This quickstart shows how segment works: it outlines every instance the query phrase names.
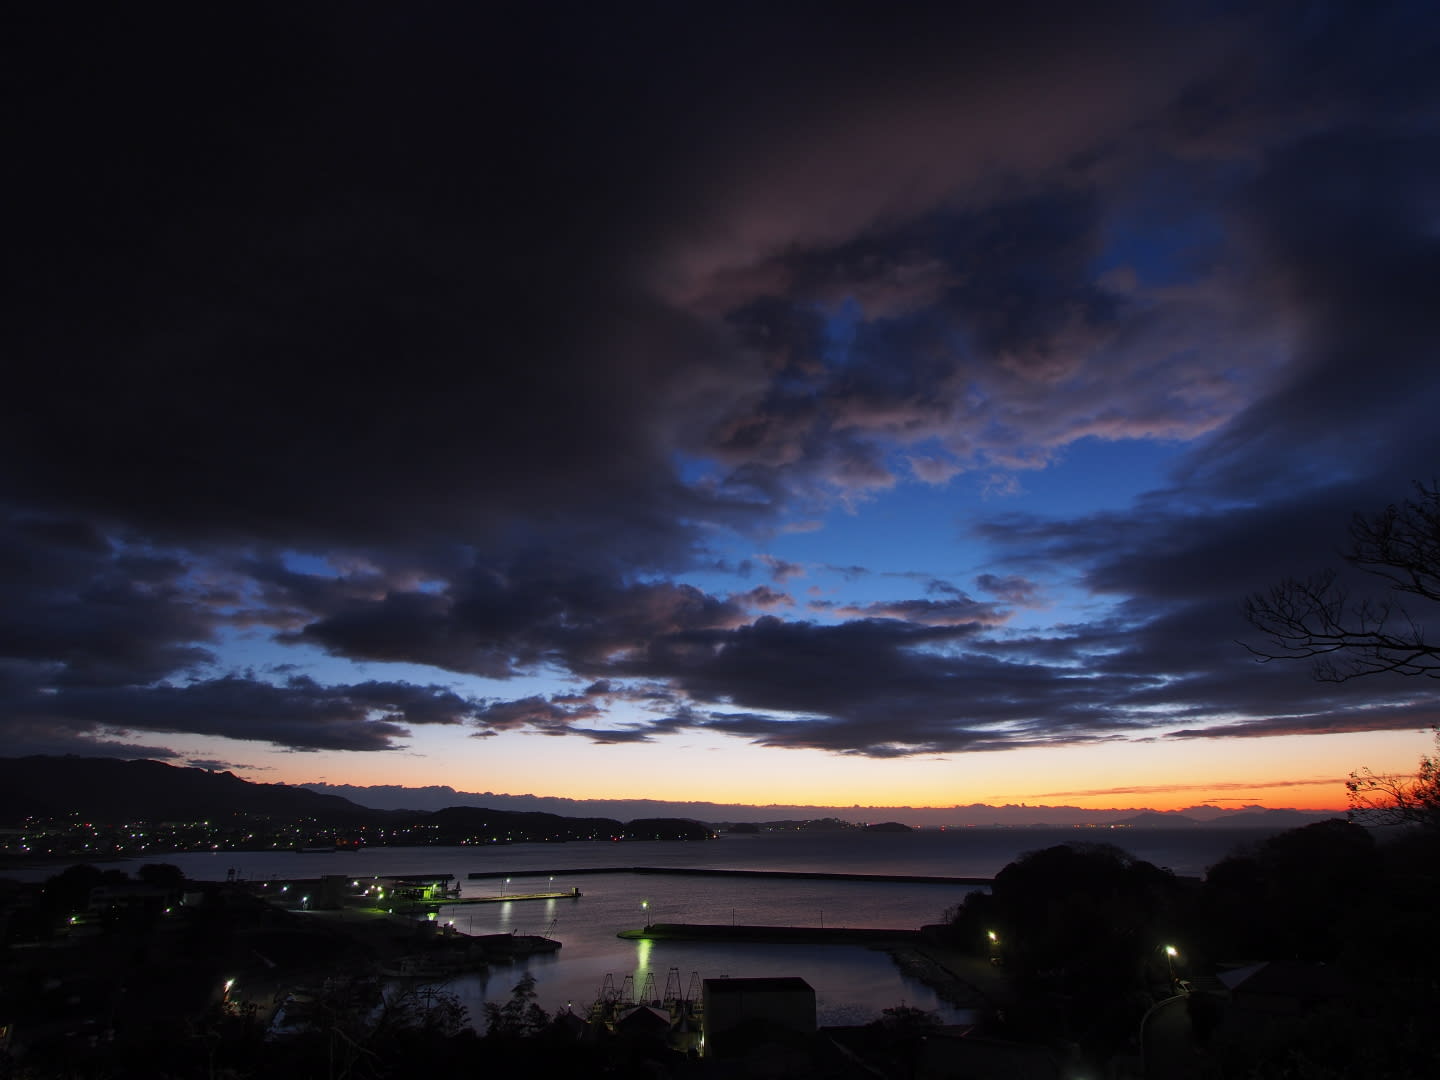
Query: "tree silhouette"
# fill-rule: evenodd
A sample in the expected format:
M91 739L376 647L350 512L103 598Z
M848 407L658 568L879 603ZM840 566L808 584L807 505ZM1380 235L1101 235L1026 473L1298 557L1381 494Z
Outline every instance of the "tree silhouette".
M1305 579L1287 579L1267 591L1253 594L1246 600L1245 615L1250 624L1270 638L1266 649L1241 643L1262 662L1279 659L1312 659L1317 679L1338 682L1380 673L1440 678L1440 643L1427 641L1424 626L1400 599L1352 598L1333 570ZM1440 484L1416 484L1417 496L1370 516L1357 514L1351 522L1351 547L1343 556L1346 562L1388 583L1389 591L1440 604Z
M172 864L160 863L143 864L135 874L138 879L148 885L164 888L180 889L184 884L185 880L183 872L177 867Z
M1351 820L1365 825L1397 825L1416 824L1440 829L1440 726L1435 729L1435 755L1422 755L1417 775L1413 777L1374 773L1366 767L1351 773L1346 785L1349 795Z
M536 1003L535 976L527 971L512 989L511 997L502 1005L487 1001L483 1006L487 1021L487 1037L493 1039L531 1038L543 1031L549 1021L548 1014Z

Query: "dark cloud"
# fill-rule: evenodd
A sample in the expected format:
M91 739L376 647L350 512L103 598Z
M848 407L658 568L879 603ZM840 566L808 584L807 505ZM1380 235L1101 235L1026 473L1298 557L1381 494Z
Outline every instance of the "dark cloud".
M586 726L579 722L606 718L605 710L589 698L593 696L642 702L654 708L673 700L673 696L625 687L608 685L594 695L588 690L582 695L531 696L523 699L490 702L478 712L476 719L481 728L474 737L486 737L502 731L522 729L548 735L577 735L599 744L645 743L653 741L655 736L703 726L688 708L682 708L669 715L604 727Z
M112 12L81 42L62 21L31 12L14 74L33 105L16 142L30 209L10 245L26 261L21 349L0 439L10 451L2 489L32 505L69 509L186 542L261 540L315 551L381 545L409 560L436 556L432 546L564 534L652 566L691 558L697 519L751 523L774 508L777 477L798 467L766 449L788 441L768 429L797 426L831 482L852 490L884 483L890 471L861 431L915 396L870 364L821 397L778 394L768 384L805 365L815 346L815 317L794 302L853 282L902 276L927 225L871 233L891 198L854 168L905 146L884 172L920 180L913 218L995 169L1054 165L1135 116L1137 87L1161 88L1181 76L1158 38L1133 56L1125 50L1159 31L1135 4L1114 4L1065 27L1021 9L987 16L828 13L824 21L767 10L762 34L745 13L676 19L656 12L624 31L588 16L395 19L370 11L338 25L313 13L261 14L241 29L197 13L180 20ZM1073 271L1086 246L1066 245L1064 284L1047 283L1055 236L1093 229L1095 199L1082 193L960 217L958 267L1034 265L1034 281L972 282L961 291L988 347L1028 357L1062 311L1091 304ZM789 297L747 286L712 317L707 305L728 266L753 275L765 250L788 248ZM733 462L736 474L718 487L679 483L669 453L678 444ZM1026 124L1046 111L1020 72L1041 69L1066 95L1071 123ZM751 396L767 402L757 429L731 403ZM694 284L688 299L655 287L656 277ZM817 189L811 174L844 161L845 168ZM792 137L797 125L814 134L802 151Z
M1411 702L1409 708L1378 711L1372 708L1363 708L1348 714L1332 707L1323 715L1299 716L1281 716L1237 724L1213 726L1202 729L1182 729L1172 733L1171 737L1179 739L1214 738L1247 738L1286 735L1312 735L1351 732L1410 730L1423 731L1434 726L1440 713L1430 702Z
M487 731L499 731L523 727L551 734L562 734L571 729L571 720L597 717L601 710L588 703L569 705L536 695L523 699L488 704L478 712L477 718Z
M755 560L763 564L769 569L772 581L782 584L796 577L803 576L806 572L803 564L785 560L766 554L755 555Z
M731 601L742 604L747 607L769 611L783 607L793 607L795 603L794 598L787 593L773 589L764 584L742 593L732 595Z
M1344 782L1339 776L1314 779L1288 779L1251 782L1220 780L1202 783L1138 785L1069 791L1036 793L1035 798L1077 798L1086 797L1164 794L1193 791L1216 792L1228 790L1250 791L1268 789L1318 786L1335 789Z
M1009 616L1009 611L991 603L973 600L959 591L943 600L915 599L877 602L860 606L832 606L831 610L840 615L864 618L894 618L927 625L966 626L994 625L1005 622Z
M368 603L357 599L314 621L288 640L314 643L334 653L356 659L414 661L456 671L505 678L544 661L559 661L576 671L592 670L612 655L644 647L653 638L692 629L734 625L747 618L737 602L715 598L694 587L670 582L628 582L616 574L565 559L544 559L530 556L504 569L479 567L441 592L390 592Z
M975 582L978 587L996 596L1006 603L1027 607L1036 606L1039 602L1041 586L1037 583L1018 575L999 576L987 573L977 576Z
M185 684L95 688L79 687L7 700L6 711L20 727L48 723L87 738L94 733L127 734L132 730L218 736L303 750L384 750L396 748L410 735L409 725L462 723L477 717L481 707L441 687L379 682L326 686L298 676L280 685L236 675Z
M1236 645L1241 597L1291 573L1332 564L1350 514L1402 495L1440 453L1434 106L1440 98L1434 15L1421 5L1244 10L1101 2L1074 19L1025 1L985 9L938 5L729 8L415 13L260 9L243 21L115 6L85 24L38 6L23 14L8 66L23 99L13 136L13 347L0 416L0 686L11 747L135 748L124 733L212 734L299 749L394 750L424 723L635 742L700 727L770 744L885 756L1114 739L1399 728L1425 721L1406 688L1318 687L1252 662ZM777 585L806 573L876 581L866 568L763 555L729 566L715 538L742 534L750 551L904 484L999 494L1093 441L1185 443L1167 486L1128 509L1050 519L987 505L965 528L992 548L979 599L919 568L924 598L815 602L826 623L774 618L794 600L768 584L726 598L680 580L685 573L763 569ZM400 680L322 684L301 673L312 648L349 661L404 662L480 677L568 674L584 691L497 701ZM1063 579L1092 605L1066 626L1016 628ZM234 641L293 646L296 670L226 671ZM617 703L645 716L607 725Z
M95 527L78 519L18 516L0 534L0 656L48 669L56 684L100 686L152 681L211 659L216 619L205 607L205 585L187 580L190 569L178 558L157 556L109 542Z
M43 718L31 720L12 717L6 719L3 726L7 756L46 755L56 756L65 755L135 758L146 758L165 761L181 761L185 756L172 748L156 743L137 743L124 732L78 729Z

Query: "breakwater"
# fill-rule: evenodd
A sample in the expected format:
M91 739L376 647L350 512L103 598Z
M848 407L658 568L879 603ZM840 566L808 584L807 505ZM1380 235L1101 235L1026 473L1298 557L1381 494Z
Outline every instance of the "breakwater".
M469 897L446 896L431 898L420 898L402 901L408 905L439 907L451 907L477 904L504 903L518 901L541 900L574 899L583 895L577 887L567 891L505 894Z
M628 940L675 941L760 942L772 944L840 944L873 946L920 940L924 934L919 930L871 928L665 923L654 923L640 929L618 931L617 937Z
M523 877L555 877L594 874L617 874L697 876L888 883L968 886L991 886L993 878L895 874L866 874L839 872L754 870L682 867L609 866L555 869L472 872L467 875L468 880L478 880Z

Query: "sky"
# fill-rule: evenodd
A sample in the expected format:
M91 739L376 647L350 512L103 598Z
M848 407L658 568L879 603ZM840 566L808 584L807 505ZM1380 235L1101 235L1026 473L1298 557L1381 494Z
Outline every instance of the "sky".
M1438 716L1433 681L1395 677L1321 683L1302 662L1257 663L1245 597L1343 563L1352 515L1377 512L1435 478L1440 436L1440 19L1431 3L1011 3L1000 4L704 3L465 5L30 6L6 47L18 118L9 142L7 373L0 405L0 723L6 754L77 753L226 768L254 780L753 804L1343 807L1349 771L1412 772Z

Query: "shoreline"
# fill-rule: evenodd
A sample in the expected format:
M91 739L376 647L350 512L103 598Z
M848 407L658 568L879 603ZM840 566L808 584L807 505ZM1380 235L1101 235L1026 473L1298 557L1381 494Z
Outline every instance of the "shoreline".
M912 943L898 943L884 948L901 973L926 985L943 1001L959 1009L996 1012L1015 997L1006 977L984 960L923 940Z

